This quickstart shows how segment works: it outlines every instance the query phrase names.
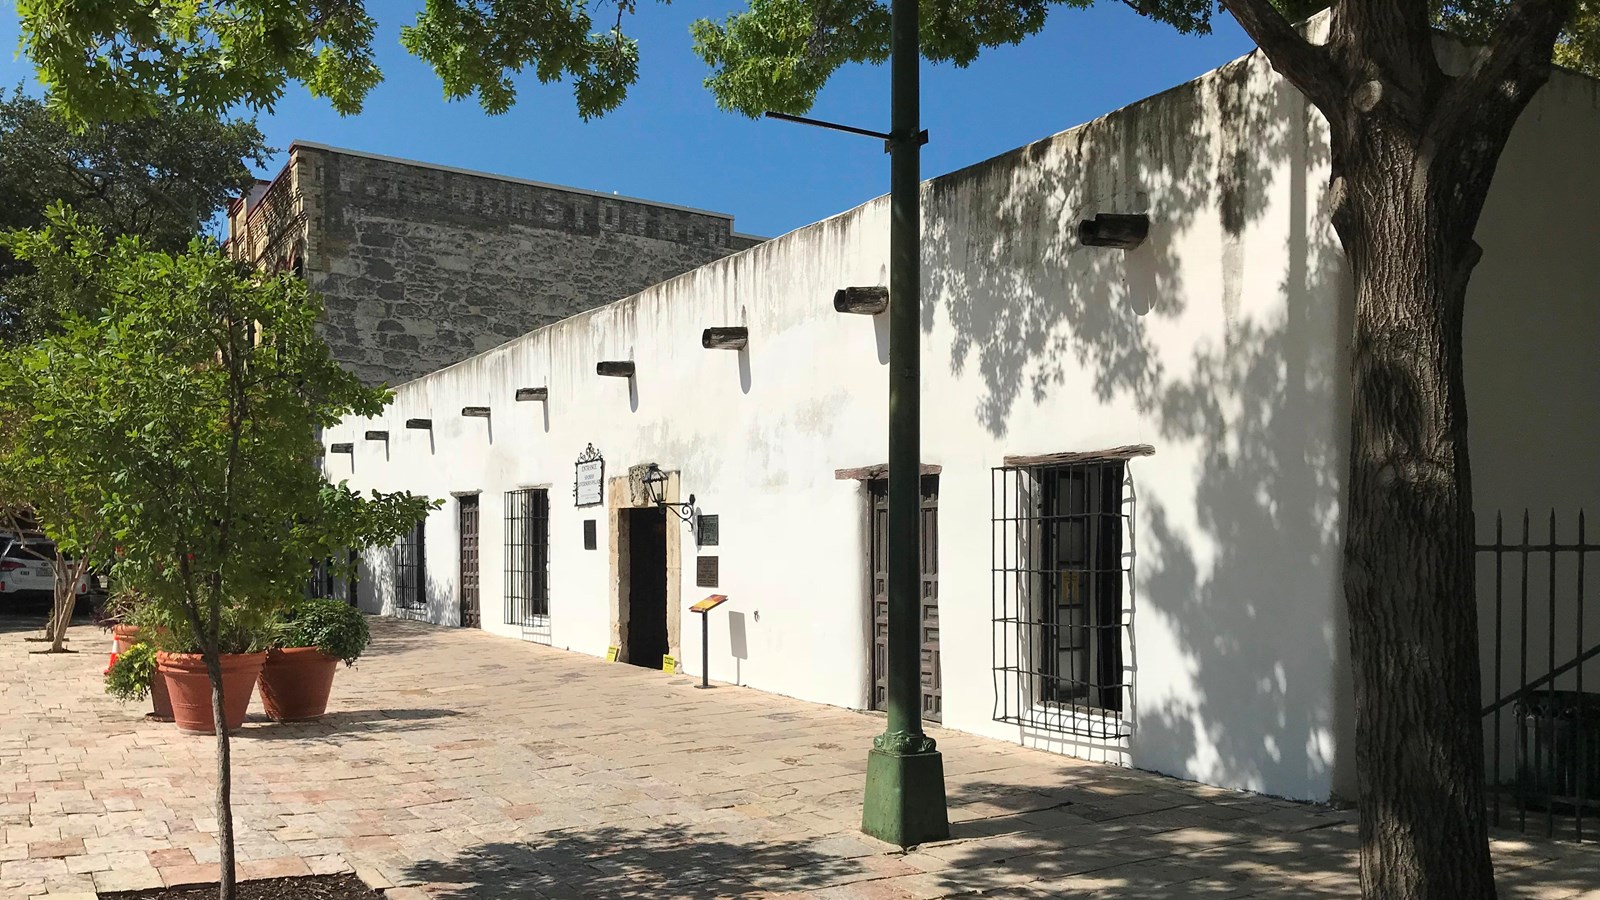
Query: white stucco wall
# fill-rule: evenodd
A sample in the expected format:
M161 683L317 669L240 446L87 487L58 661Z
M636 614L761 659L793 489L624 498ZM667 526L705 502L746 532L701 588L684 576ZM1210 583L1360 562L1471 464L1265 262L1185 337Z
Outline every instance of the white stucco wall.
M1600 81L1559 72L1524 113L1506 148L1476 237L1485 252L1471 283L1463 332L1477 532L1481 543L1495 540L1495 514L1503 512L1506 543L1521 543L1524 510L1529 511L1531 544L1547 544L1554 511L1558 543L1576 543L1579 510L1589 513L1585 537L1591 545L1600 540L1600 366L1594 361L1600 342L1600 188L1591 174L1600 153ZM1513 553L1501 560L1500 686L1495 686L1496 572L1492 556L1480 555L1478 569L1479 625L1485 637L1480 658L1486 704L1519 688L1524 668L1530 681L1600 643L1600 578L1588 571L1583 583L1587 611L1581 632L1577 627L1578 563L1576 553L1557 554L1553 592L1549 555L1534 553L1527 562L1528 615L1522 620L1522 559ZM1509 706L1500 720L1503 780L1514 773L1515 724ZM1600 658L1583 666L1584 690L1600 689ZM1558 690L1578 687L1575 671L1557 680ZM1526 654L1522 647L1524 623L1528 632ZM1494 740L1491 720L1485 740Z
M1322 202L1328 169L1322 120L1253 57L1097 121L925 185L923 462L940 465L940 609L945 726L1217 784L1315 800L1347 789L1349 719L1340 573L1340 513L1347 438L1348 288ZM867 704L868 650L862 487L834 470L886 461L886 321L832 311L837 287L886 283L887 204L880 199L402 386L382 421L352 421L329 431L327 443L353 441L354 455L329 457L330 474L360 488L409 489L436 497L481 490L483 628L515 638L527 635L503 622L503 491L543 485L551 489L551 627L541 641L601 656L612 638L608 512L572 506L573 461L589 443L605 454L608 479L649 461L675 472L702 512L721 516L721 587L733 600L712 615L709 668L714 679L856 709ZM1008 454L1098 450L1136 442L1154 445L1155 456L1133 461L1131 628L1124 654L1135 685L1128 741L1102 745L996 722L991 601L991 470ZM458 588L455 501L430 518L427 547L432 619L454 623ZM1492 253L1532 216L1499 188L1484 225L1488 255L1473 296L1517 282L1514 255ZM1077 246L1075 223L1097 212L1149 212L1151 239L1130 253ZM1480 437L1493 396L1481 366L1470 373L1480 489L1524 449ZM1548 108L1515 141L1505 166L1559 193L1554 170L1541 175L1538 144L1567 137ZM1568 266L1566 244L1540 261L1564 273L1547 299L1553 316L1593 286L1595 273ZM393 591L387 553L372 553L361 594L368 609L390 611ZM701 349L702 328L747 325L751 346L739 353ZM682 607L712 592L697 587L688 527L669 520L685 537L679 589ZM680 656L686 672L700 673L699 620L683 610ZM634 380L596 377L596 361L635 360ZM516 388L549 386L549 404L513 402ZM597 518L600 549L583 550L581 521ZM1473 314L1468 346L1482 344L1485 317ZM409 417L431 417L433 433L404 429ZM460 417L467 405L492 407L490 420ZM388 445L361 440L369 427L389 430ZM1575 207L1592 243L1593 205Z

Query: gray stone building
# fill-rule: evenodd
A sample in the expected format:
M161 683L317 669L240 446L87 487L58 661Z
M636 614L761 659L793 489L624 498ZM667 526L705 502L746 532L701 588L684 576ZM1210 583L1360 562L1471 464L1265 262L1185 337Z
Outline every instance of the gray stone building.
M326 298L325 334L337 359L366 382L397 384L462 360L532 330L623 297L761 241L733 231L731 215L295 141L283 171L229 207L229 252L264 269L299 271Z

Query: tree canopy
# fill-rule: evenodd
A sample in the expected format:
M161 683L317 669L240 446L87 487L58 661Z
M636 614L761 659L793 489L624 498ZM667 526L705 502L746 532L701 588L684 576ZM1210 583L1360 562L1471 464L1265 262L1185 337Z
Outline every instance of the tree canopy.
M69 313L56 332L0 355L9 408L49 438L23 447L90 499L42 522L52 537L82 545L73 528L95 528L122 548L116 573L148 596L194 613L231 598L265 598L273 602L300 592L310 560L394 538L422 516L428 502L405 494L360 497L320 476L318 432L350 415L376 416L390 399L386 390L366 387L337 364L316 331L322 304L299 279L249 272L198 237L181 253L158 252L136 237L112 238L63 206L55 208L45 226L0 237L20 258L33 264L46 290L89 296L90 314ZM194 623L204 641L203 619Z
M211 680L218 745L218 830L223 898L234 896L230 754L223 710L221 655L254 650L265 638L266 613L303 591L310 560L390 541L413 526L433 504L409 493L363 495L324 480L316 462L321 453L319 431L349 415L376 416L391 398L386 390L366 387L338 365L316 331L322 304L300 279L249 271L198 237L181 253L159 252L134 235L114 238L59 204L40 228L0 235L17 257L33 265L40 289L88 298L58 305L65 311L59 327L33 341L0 351L0 415L25 440L0 452L0 488L14 467L53 481L50 492L76 501L41 506L41 523L48 534L83 548L107 535L117 549L112 577L145 598L146 610L181 651L201 653Z
M232 108L271 109L294 81L344 114L355 113L382 76L373 54L374 8L361 0L222 0L201 4L186 0L18 0L25 49L52 93L76 119L145 117L160 111L163 98L215 113ZM409 52L432 65L450 99L475 98L489 114L505 113L516 101L518 76L529 72L541 83L570 82L579 115L593 118L617 108L639 76L639 46L627 30L641 0L428 0L414 22L401 29L401 42ZM700 19L691 27L696 51L713 69L705 82L723 107L755 116L766 108L802 113L837 68L854 62L881 63L888 54L889 0L750 0L749 8L720 21ZM987 48L1016 43L1041 30L1053 11L1092 6L1096 0L922 0L922 48L926 59L965 66ZM1437 24L1468 39L1488 40L1517 5L1511 0L1431 0ZM1557 46L1558 63L1600 73L1600 0L1581 0ZM1136 11L1186 32L1207 32L1217 7L1211 0L1123 0ZM1274 5L1293 21L1328 5L1320 0L1275 0Z
M80 129L45 101L16 90L0 99L0 227L0 231L38 227L45 222L48 208L59 202L72 207L80 220L113 235L139 235L151 249L181 251L212 216L231 199L247 192L255 180L249 165L264 165L270 152L254 123L222 120L201 110L180 110L171 98L156 99L153 114L118 122L99 121ZM13 340L33 333L60 316L23 276L31 269L0 246L0 335Z

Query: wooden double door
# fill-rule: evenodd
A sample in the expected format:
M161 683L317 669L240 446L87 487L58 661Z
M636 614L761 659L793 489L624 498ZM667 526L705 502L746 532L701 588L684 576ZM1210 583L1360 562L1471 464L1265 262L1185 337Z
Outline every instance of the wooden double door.
M461 627L481 628L480 555L480 504L478 495L463 495L458 498L459 512L459 622Z
M920 700L922 719L937 722L942 719L942 699L939 642L938 575L938 475L923 475L920 482L919 549L919 627L921 643ZM871 709L885 710L887 699L887 658L888 604L887 591L888 487L887 478L869 481L869 534L868 573L871 597Z

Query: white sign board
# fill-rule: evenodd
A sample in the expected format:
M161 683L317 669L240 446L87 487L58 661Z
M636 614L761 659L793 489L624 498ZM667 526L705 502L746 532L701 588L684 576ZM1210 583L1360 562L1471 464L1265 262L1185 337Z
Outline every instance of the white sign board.
M582 460L576 463L575 502L579 507L603 504L603 483L604 461L597 458L589 460Z

